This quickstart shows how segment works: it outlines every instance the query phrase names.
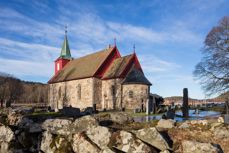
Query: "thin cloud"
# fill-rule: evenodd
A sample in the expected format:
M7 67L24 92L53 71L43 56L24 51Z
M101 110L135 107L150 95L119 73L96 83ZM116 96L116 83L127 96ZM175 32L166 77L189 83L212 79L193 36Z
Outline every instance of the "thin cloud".
M181 68L181 65L171 62L163 60L158 57L151 55L146 56L148 55L141 55L140 54L139 59L143 68L145 72L151 74L149 73L159 72L163 72L167 73L173 71L173 70Z

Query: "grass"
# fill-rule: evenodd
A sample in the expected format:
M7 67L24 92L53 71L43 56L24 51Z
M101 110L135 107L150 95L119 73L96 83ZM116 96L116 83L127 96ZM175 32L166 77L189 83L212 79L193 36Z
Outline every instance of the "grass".
M56 117L61 116L63 115L59 112L35 112L26 116L31 117Z
M144 112L140 113L130 113L130 116L134 117L138 117L151 116L155 116L163 114L164 113L156 114L150 114L148 115Z

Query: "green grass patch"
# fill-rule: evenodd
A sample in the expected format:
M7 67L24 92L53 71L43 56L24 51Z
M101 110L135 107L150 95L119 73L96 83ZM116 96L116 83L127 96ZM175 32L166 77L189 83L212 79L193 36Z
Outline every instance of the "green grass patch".
M48 116L46 117L50 116L54 117L58 116L62 116L63 115L59 112L35 112L26 116L33 117L45 117Z
M132 112L127 114L131 115L130 116L134 117L138 117L149 116L154 116L161 115L164 113L156 114L149 114L149 115L144 112L138 113L134 113Z

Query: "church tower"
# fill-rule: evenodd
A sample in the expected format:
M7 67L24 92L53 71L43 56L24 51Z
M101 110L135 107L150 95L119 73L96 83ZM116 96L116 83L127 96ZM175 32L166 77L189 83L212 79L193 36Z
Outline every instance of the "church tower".
M68 42L67 35L67 29L65 29L65 36L61 51L61 54L60 55L55 62L55 75L71 60L72 60L71 54Z

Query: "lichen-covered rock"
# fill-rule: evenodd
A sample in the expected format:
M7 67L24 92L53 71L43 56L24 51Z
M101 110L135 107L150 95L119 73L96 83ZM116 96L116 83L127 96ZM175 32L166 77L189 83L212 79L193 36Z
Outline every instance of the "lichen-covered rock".
M185 140L183 141L182 142L182 153L220 153L220 149L219 149L211 144L209 143L202 143L194 141L191 141Z
M111 136L111 133L107 127L97 126L96 126L89 128L86 132L86 134L90 139L92 141L98 146L102 149L108 148L107 147L108 143L109 144Z
M162 151L159 153L170 153L170 151L166 150Z
M190 127L189 123L185 121L185 122L182 123L182 124L178 127L182 129L189 128Z
M229 127L216 127L213 132L215 137L221 139L225 138L229 138Z
M0 142L9 142L13 140L14 138L14 134L12 130L8 127L4 125L0 125Z
M75 120L72 124L71 127L71 129L73 133L77 132L81 133L80 132L86 131L91 128L98 125L98 121L93 117L89 115L85 116L84 116Z
M208 125L208 121L206 120L191 120L190 123L192 125L197 125L195 124L204 125Z
M44 121L41 127L42 127L43 130L49 131L54 134L66 135L70 134L69 128L72 122L71 120L67 119L48 119Z
M72 144L73 151L76 153L99 153L101 151L100 148L99 148L88 140L88 138L84 135L86 134L80 133L80 134L78 133L76 134L74 134Z
M45 131L44 133L43 131L42 137L40 149L44 152L47 153L52 153L57 149L51 146L51 145L53 141L53 136L49 131Z
M211 126L210 131L214 131L216 127L224 126L223 125L223 123L217 122L213 122L215 123L211 123L210 126L210 128Z
M163 119L159 120L159 121L156 127L158 128L167 129L173 128L175 125L175 121L171 119Z
M224 118L222 117L220 117L217 119L218 123L224 123Z
M136 134L136 138L137 137L148 144L149 144L162 151L163 151L170 148L169 145L162 135L159 133L155 127L150 127L152 128L148 128L140 129L140 130L133 132Z
M114 147L117 149L127 153L139 153L137 152L145 153L149 153L151 152L151 148L140 140L136 138L133 134L125 131L119 131L117 135L116 133L115 139L113 143Z
M99 152L102 153L116 153L109 148L104 148L106 149L103 149Z
M65 138L57 135L53 140L50 146L50 147L55 148L55 151L53 152L58 153L66 153L64 152L69 153L73 153L72 146L71 148L71 143Z
M14 126L18 126L18 124L22 121L23 117L23 115L14 111L12 111L8 114L7 119L8 126L9 125Z
M9 143L7 142L2 141L4 142L0 142L0 153L12 153L12 152L9 148Z
M118 112L116 113L111 113L110 116L111 121L121 124L130 123L128 122L133 122L134 121L132 117L131 117L127 114L122 112Z

